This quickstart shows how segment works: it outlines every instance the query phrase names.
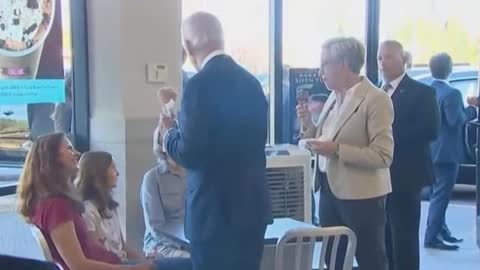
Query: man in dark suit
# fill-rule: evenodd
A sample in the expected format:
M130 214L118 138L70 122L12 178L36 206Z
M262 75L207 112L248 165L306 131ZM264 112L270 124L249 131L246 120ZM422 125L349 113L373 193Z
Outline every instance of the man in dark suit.
M182 47L182 81L182 91L183 93L185 89L189 79L189 76L188 72L183 69L183 65L185 64L187 57L185 49Z
M434 164L435 178L432 188L426 234L424 243L425 247L446 250L456 250L460 247L456 245L449 245L443 242L461 242L461 239L457 239L449 235L445 235L446 230L443 230L445 222L445 215L449 200L456 181L460 164L463 160L465 155L464 150L463 134L464 126L467 120L461 94L459 90L453 88L449 85L448 78L452 70L452 59L447 53L441 53L432 57L430 61L430 69L433 79L432 86L435 90L437 99L441 114L441 127L439 135L436 141L431 144L432 156Z
M430 87L414 80L405 73L405 55L402 45L396 41L386 41L381 44L378 54L378 65L383 77L382 88L391 96L394 107L395 117L393 125L393 136L395 141L393 162L390 168L393 192L387 196L387 227L386 244L389 261L390 270L419 270L419 229L421 206L421 188L431 183L434 177L430 147L430 143L437 137L440 123L438 106L436 100L434 90Z
M223 31L219 20L211 14L199 12L186 19L182 26L182 32L185 48L198 72L189 81L184 93L179 118L179 127L175 129L173 120L165 117L161 120L164 133L164 147L169 156L187 169L187 194L185 227L186 237L190 239L191 255L194 270L258 270L263 252L266 225L272 222L270 197L267 189L265 147L267 139L267 102L258 80L223 52L224 44Z

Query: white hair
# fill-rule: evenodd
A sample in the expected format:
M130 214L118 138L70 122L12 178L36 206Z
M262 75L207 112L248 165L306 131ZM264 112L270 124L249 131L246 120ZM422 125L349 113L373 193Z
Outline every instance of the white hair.
M329 57L337 61L342 62L349 67L352 72L359 74L365 62L365 47L360 41L355 38L351 37L340 37L327 40L323 45L322 48L323 51L328 53Z
M198 12L193 14L186 18L182 24L182 36L184 42L188 42L191 47L195 49L204 49L208 48L219 49L223 49L224 45L224 36L222 26L218 18L211 14L206 12Z

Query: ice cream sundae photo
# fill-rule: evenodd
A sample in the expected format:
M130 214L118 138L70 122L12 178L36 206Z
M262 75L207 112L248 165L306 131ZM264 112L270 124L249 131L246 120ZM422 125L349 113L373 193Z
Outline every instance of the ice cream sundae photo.
M55 8L55 2L52 0L0 0L0 78L34 78L35 76L44 42L50 30L54 16Z

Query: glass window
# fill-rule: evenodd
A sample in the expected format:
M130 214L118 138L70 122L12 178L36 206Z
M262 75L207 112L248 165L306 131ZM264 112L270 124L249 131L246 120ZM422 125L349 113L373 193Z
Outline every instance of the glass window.
M478 65L480 58L480 34L478 10L474 8L478 5L478 0L460 0L456 1L444 0L426 0L422 1L408 0L403 1L389 0L383 0L381 4L380 25L380 40L393 39L400 41L411 56L411 67L408 72L411 76L424 82L429 82L430 73L428 67L429 60L435 53L446 52L450 54L455 64L453 70L452 76L456 76L467 70L478 71Z
M366 1L350 0L284 0L283 9L283 63L289 67L298 68L318 68L320 62L321 46L327 39L342 36L353 36L364 42L365 36L366 8Z
M182 3L182 15L185 18L195 12L202 11L210 12L218 17L221 22L224 29L226 53L233 57L236 61L254 75L255 75L264 88L267 95L268 93L269 67L269 1L261 0L227 1L223 0L184 0ZM184 68L190 72L194 72L192 65L187 61ZM248 13L248 18L244 17Z
M467 102L466 101L467 97L472 96L478 96L478 83L477 79L470 79L466 80L450 81L452 87L457 89L461 92L464 102L464 106L468 106Z
M341 36L354 37L363 42L365 39L366 1L352 0L283 0L283 62L284 66L283 81L283 124L282 137L284 142L297 143L298 139L300 126L296 116L295 107L298 99L305 94L315 122L322 108L325 98L329 93L323 84L319 81L317 69L320 63L321 46L328 39Z
M262 86L267 99L269 101L269 48L269 1L265 0L249 0L237 1L215 0L183 0L182 5L182 11L183 19L195 12L202 11L210 12L219 18L223 26L225 41L225 49L226 53L233 57L235 61L241 65L251 73L258 79ZM184 65L184 69L191 77L196 71L188 60Z
M71 0L39 0L35 1L19 0L0 0L0 155L0 196L13 193L21 171L21 165L33 140L42 135L56 131L66 133L73 141L73 120L74 102L72 62L72 53L70 7Z
M24 158L32 140L44 134L56 131L71 133L73 104L71 39L70 6L69 0L40 0L36 1L16 0L0 0L1 9L0 14L0 162L21 162Z

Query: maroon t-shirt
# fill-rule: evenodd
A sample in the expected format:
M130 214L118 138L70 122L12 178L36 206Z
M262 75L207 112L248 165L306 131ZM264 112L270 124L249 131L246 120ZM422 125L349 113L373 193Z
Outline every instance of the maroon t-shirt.
M69 199L60 197L52 197L39 201L35 207L34 214L31 221L38 227L44 236L51 252L54 261L60 263L65 270L70 270L58 252L51 238L51 232L59 225L71 221L73 222L78 240L86 258L97 261L114 264L120 264L121 260L114 254L108 251L89 236L85 222L79 212L73 207L72 203Z

